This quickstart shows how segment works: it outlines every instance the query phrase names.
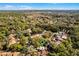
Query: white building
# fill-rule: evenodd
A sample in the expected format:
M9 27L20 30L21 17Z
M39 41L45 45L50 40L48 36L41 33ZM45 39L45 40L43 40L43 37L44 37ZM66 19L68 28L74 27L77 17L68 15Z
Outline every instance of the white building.
M62 41L63 39L67 39L67 34L64 32L60 32L58 33L54 33L53 38L54 36L53 40L58 41Z
M38 49L36 50L45 50L46 48L41 46L36 48Z

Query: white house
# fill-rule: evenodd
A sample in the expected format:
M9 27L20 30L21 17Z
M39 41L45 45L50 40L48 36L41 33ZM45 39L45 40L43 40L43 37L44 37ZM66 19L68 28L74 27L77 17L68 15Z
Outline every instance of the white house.
M36 50L45 50L46 48L41 46L36 48L38 49Z
M62 41L63 39L67 39L67 34L64 32L57 32L59 33L54 33L53 38L54 36L53 40L56 41Z

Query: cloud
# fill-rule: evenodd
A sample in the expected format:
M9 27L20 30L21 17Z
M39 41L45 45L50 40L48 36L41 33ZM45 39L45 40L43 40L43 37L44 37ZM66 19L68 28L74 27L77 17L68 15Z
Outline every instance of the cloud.
M6 5L4 6L0 6L0 10L5 10L14 9L14 6L10 5Z
M12 8L14 6L10 5L5 5L5 8Z
M4 6L0 6L0 10L21 10L32 9L32 7L24 5L16 6L10 5L6 5Z
M33 9L33 8L29 6L21 5L20 8L17 9L21 10L32 9Z
M47 9L54 10L79 10L79 8L71 7L53 7L55 8L51 7L53 8L49 8Z
M56 7L57 8L50 7L46 7L44 8L42 7L43 8L39 7L41 8L37 7L36 8L31 6L25 5L18 5L20 6L14 5L2 5L1 7L0 5L0 10L79 10L79 8L66 8L62 7L64 8Z

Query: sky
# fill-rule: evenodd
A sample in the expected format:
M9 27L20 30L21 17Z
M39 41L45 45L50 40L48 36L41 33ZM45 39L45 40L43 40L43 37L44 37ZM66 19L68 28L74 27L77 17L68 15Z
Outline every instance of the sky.
M79 3L0 3L0 10L79 10Z

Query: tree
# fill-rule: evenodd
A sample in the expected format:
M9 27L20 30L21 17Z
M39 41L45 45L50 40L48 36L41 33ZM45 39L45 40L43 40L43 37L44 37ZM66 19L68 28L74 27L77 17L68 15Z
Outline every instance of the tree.
M32 44L36 47L42 46L46 46L47 42L47 40L41 37L41 38L36 37L36 40L35 38L32 40Z
M21 51L22 49L22 45L21 44L15 43L16 44L12 44L9 48L10 50L15 51Z
M23 46L21 50L22 53L26 53L28 49L27 50L27 46Z
M32 30L32 34L41 33L42 33L42 29L38 27L39 28L34 28L33 26Z
M25 44L26 46L26 42L28 41L28 38L24 36L21 36L20 40L20 44L24 46Z
M45 38L50 38L50 37L52 34L52 32L48 31L50 32L45 32L42 36Z

